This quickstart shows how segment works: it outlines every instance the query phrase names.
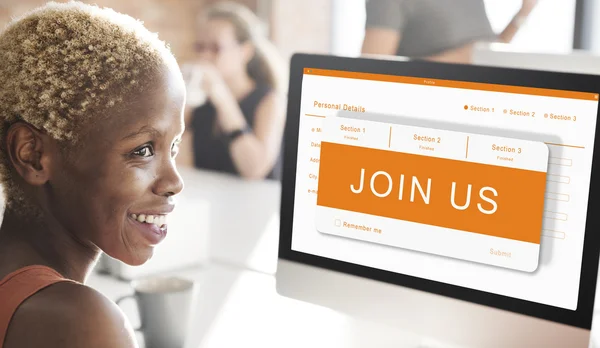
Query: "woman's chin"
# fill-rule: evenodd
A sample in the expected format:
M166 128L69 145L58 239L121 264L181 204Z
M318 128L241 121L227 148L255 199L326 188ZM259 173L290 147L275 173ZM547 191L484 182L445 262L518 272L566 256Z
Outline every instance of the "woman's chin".
M140 266L144 264L151 259L152 255L149 256L149 257L141 259L142 258L138 258L131 260L133 261L128 262L122 261L125 263L130 266Z
M108 254L112 257L130 266L140 266L144 264L152 258L154 254L154 247L150 246L145 248L137 250L121 255L115 255L115 256Z
M125 263L131 266L140 266L144 264L152 258L154 254L154 247L150 247L135 255L131 258L130 262L125 262L124 260Z

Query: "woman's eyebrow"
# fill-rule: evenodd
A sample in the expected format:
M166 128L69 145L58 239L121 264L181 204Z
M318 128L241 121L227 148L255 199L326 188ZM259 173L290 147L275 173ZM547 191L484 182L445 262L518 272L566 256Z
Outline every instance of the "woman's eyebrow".
M138 137L142 135L149 134L153 137L159 137L163 134L160 131L150 126L143 126L138 130L129 134L122 138L122 140L125 140Z

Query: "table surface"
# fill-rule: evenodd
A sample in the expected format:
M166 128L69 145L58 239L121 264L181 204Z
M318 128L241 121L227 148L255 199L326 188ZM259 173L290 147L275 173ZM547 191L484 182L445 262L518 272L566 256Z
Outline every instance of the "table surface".
M203 267L176 272L172 274L197 281L197 299L190 332L185 348L245 347L288 347L292 348L319 347L337 348L368 347L416 347L423 342L421 338L394 328L354 319L330 309L299 301L281 296L276 292L274 275L214 262ZM88 284L113 300L133 292L128 283L110 276L95 273L88 279ZM123 304L122 309L135 327L140 322L134 302L130 301ZM596 318L592 332L592 341L589 347L598 347L600 342L598 322ZM139 336L140 347L143 347L143 337Z
M371 346L382 347L416 346L420 342L420 338L407 334L400 334L396 329L354 319L329 309L281 296L276 293L274 275L241 268L226 264L212 263L204 267L176 272L171 274L196 281L196 301L190 333L185 348L246 347L278 347L302 348L311 347L346 348ZM88 280L88 285L99 291L112 300L132 293L129 283L107 275L93 273ZM128 301L122 304L122 309L135 328L140 323L134 301ZM143 337L139 334L138 341L143 348Z

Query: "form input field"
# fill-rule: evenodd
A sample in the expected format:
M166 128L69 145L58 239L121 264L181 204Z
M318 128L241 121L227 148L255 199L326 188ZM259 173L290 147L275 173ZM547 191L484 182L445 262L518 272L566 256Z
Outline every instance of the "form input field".
M555 157L549 157L549 161L548 163L552 165L568 166L572 166L572 159Z
M565 184L569 184L570 182L570 177L568 176L559 175L555 174L548 174L547 177L547 181L561 183Z
M558 231L552 230L548 230L544 229L543 231L542 229L542 236L551 237L551 238L560 239L565 239L566 235L565 232Z
M570 195L566 194L550 192L546 192L546 198L552 200L568 202L570 201Z
M568 215L564 213L554 212L548 211L544 211L544 218L558 220L563 221L567 221L568 217Z

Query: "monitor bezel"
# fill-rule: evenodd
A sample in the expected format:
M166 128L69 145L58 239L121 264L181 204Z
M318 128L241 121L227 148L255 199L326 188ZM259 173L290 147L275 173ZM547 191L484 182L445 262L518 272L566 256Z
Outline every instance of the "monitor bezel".
M292 56L290 68L287 113L283 146L284 162L281 197L279 250L279 258L405 287L530 316L585 329L591 329L600 249L600 236L593 231L598 230L600 219L593 211L600 201L600 185L598 181L600 174L600 142L594 142L594 151L592 162L590 188L577 309L575 311L417 277L406 275L292 250L292 236L300 114L302 83L305 68L324 69L463 81L597 93L600 93L600 76L494 67L431 62L418 60L404 61L342 57L313 54L296 54ZM597 121L595 135L598 135L600 125Z

